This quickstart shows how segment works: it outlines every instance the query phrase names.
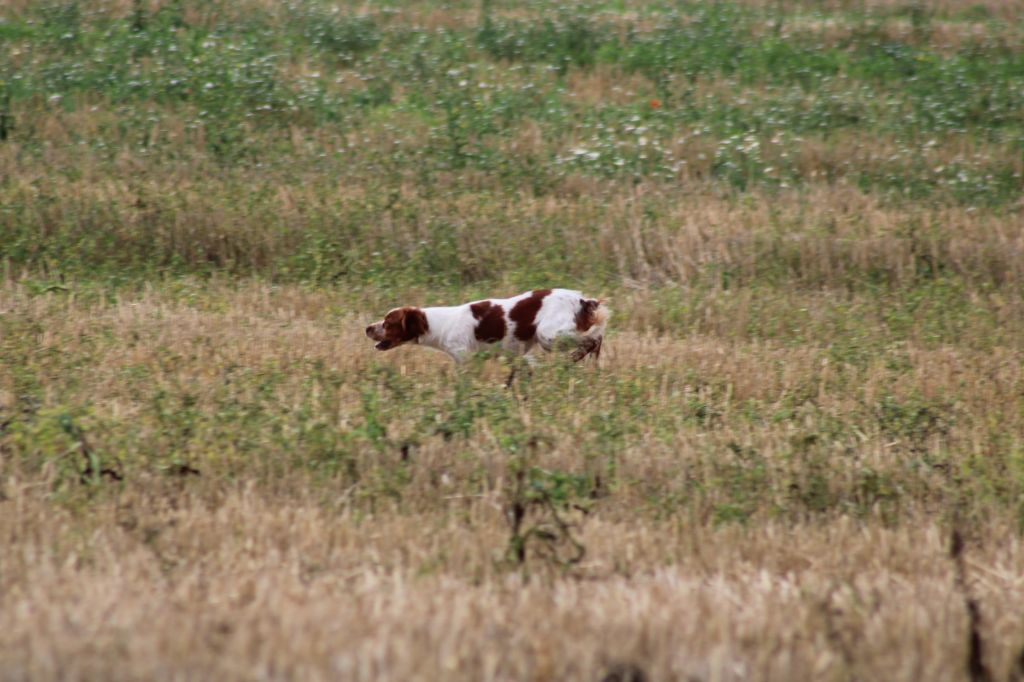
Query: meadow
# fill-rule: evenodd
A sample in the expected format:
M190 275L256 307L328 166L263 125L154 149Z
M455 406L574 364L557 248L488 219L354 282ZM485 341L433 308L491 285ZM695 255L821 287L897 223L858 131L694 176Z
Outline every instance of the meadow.
M704 0L319 2L315 0L9 0L0 7L0 680L182 679L695 681L1024 680L1024 27L1024 5L1012 0ZM461 369L423 348L375 352L362 329L392 306L454 303L548 286L574 287L605 299L614 312L600 363L550 356L506 390L507 359L486 352Z

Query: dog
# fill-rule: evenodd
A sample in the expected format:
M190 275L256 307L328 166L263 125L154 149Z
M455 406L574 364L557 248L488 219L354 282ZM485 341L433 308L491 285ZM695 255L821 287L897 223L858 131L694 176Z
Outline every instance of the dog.
M382 321L366 326L365 335L376 342L375 348L384 351L409 343L430 347L446 353L459 364L476 350L495 345L508 352L522 356L538 345L547 352L563 342L573 348L571 355L572 361L579 361L592 354L595 358L599 357L610 310L599 300L586 297L578 291L557 288L532 290L510 298L481 300L454 306L420 308L408 306L391 309Z

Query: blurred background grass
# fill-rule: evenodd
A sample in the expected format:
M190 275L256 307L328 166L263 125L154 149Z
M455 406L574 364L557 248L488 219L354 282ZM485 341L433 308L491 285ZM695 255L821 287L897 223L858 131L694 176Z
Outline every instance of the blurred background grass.
M968 277L989 284L1007 284L998 255L981 255L965 265L942 251L950 238L972 239L978 252L1001 250L988 220L968 232L945 217L961 208L1018 224L1024 149L1024 65L1019 22L1008 22L986 5L930 9L928 5L672 3L407 3L351 8L314 2L181 3L30 3L9 5L0 23L5 139L0 148L0 258L16 271L54 271L88 279L229 271L286 281L481 290L507 280L517 286L553 276L587 287L617 286L623 279L681 279L634 235L673 236L694 197L720 197L724 209L746 199L782 209L838 187L854 190L897 213L889 225L862 224L853 235L830 216L791 215L744 227L756 264L740 274L753 284L787 282L821 257L794 247L793 237L817 238L836 253L852 238L887 237L914 252L920 276ZM817 279L822 286L862 287L889 280L888 243L879 255ZM687 281L716 281L734 266L727 252L684 274ZM725 243L709 216L708 239Z

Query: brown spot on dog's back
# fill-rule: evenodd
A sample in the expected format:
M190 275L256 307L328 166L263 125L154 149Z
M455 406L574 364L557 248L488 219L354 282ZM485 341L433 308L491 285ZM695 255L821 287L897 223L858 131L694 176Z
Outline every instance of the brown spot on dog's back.
M600 304L599 300L591 299L580 299L580 307L575 316L576 331L585 332L593 326L594 322L595 312Z
M481 301L469 305L473 316L478 321L473 334L477 340L486 343L500 342L504 337L507 329L504 310L501 306L495 305L490 301Z
M511 309L509 317L516 325L514 336L521 341L530 341L536 336L536 318L544 298L551 293L550 289L533 290L530 296L518 301Z

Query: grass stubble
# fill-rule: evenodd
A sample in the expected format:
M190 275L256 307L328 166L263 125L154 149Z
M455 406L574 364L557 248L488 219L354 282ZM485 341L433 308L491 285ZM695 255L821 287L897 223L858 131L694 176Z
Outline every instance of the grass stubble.
M12 3L2 11L0 177L0 679L691 680L1021 680L1023 665L1024 393L1021 228L1020 14L1015 2L750 3L566 5L412 3L379 11L314 3ZM505 390L505 360L484 356L458 372L444 358L412 347L378 355L360 334L365 322L396 303L437 304L511 293L536 285L574 286L607 299L616 313L600 364L577 366L553 357Z
M963 679L970 625L962 592L969 584L992 670L1010 670L1021 641L1018 512L990 490L968 454L988 446L992 425L1019 430L1020 367L1011 354L950 347L930 351L908 348L904 364L873 362L846 377L828 373L827 348L695 335L680 339L618 327L600 368L542 367L509 397L497 360L484 361L460 379L441 357L406 348L380 360L364 343L340 293L231 281L192 298L152 290L109 300L74 299L67 291L30 295L21 284L7 283L2 300L7 320L6 346L31 343L47 406L4 437L2 668L7 679L198 676L246 679L257 676L364 679L596 679L616 665L637 664L653 679ZM530 446L519 429L544 442L526 463L590 488L564 498L584 560L563 567L528 549L524 566L508 559L510 483ZM880 386L909 397L963 395L946 427L892 426L897 397L879 397ZM79 482L81 452L58 425L72 417L124 479ZM310 465L312 418L363 436L316 455L346 464L326 471ZM493 415L464 430L437 421L466 402ZM618 393L631 393L624 435L593 432L613 414ZM953 509L965 516L964 570L948 557ZM424 400L425 425L408 405L369 407L365 386L376 386L380 400ZM158 415L169 395L187 407L191 417ZM2 396L5 415L18 413L9 380ZM309 398L338 378L341 384L332 399ZM806 395L790 417L787 395ZM255 416L221 414L230 403ZM610 454L595 457L604 438L613 440ZM90 414L73 413L89 396Z

